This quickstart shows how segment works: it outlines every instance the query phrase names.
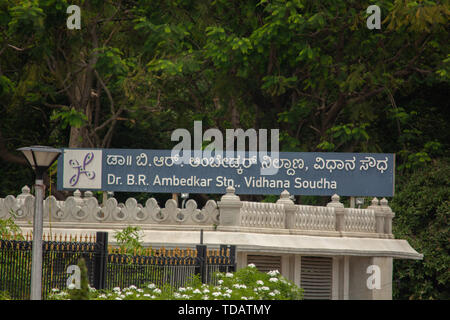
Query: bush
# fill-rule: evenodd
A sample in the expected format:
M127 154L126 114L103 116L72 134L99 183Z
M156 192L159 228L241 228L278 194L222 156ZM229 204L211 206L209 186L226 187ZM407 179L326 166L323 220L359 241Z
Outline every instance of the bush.
M394 260L394 270L393 299L450 299L450 255L450 230L449 225L450 203L450 162L444 159L434 161L422 169L407 176L400 177L399 189L390 205L396 214L393 222L393 232L396 238L406 239L415 250L424 255L423 261L400 260Z
M10 294L6 291L0 291L0 300L11 300Z
M13 238L17 240L24 240L24 238L22 234L22 231L19 226L15 223L14 219L16 218L16 213L12 210L10 210L10 217L6 219L0 219L0 238L10 239Z
M173 288L167 285L162 288L158 288L153 284L149 284L143 288L139 288L132 286L122 289L117 287L112 290L102 290L100 291L90 288L89 299L96 300L216 300L299 300L303 299L303 290L280 275L278 271L273 271L266 273L259 272L254 265L250 265L234 273L217 273L218 282L217 285L209 284L202 284L198 278L194 278L189 286L177 288ZM53 300L65 300L70 299L70 295L65 291L60 292L56 288L54 292L49 298Z
M78 261L78 266L80 269L80 288L74 288L69 290L69 294L68 296L70 300L89 300L90 296L90 292L89 287L87 270L86 263L84 258L83 258ZM69 285L75 286L75 284L71 284Z
M141 227L136 226L128 226L121 231L115 232L114 236L120 249L124 252L132 253L134 251L143 249L143 244L142 238L143 236Z

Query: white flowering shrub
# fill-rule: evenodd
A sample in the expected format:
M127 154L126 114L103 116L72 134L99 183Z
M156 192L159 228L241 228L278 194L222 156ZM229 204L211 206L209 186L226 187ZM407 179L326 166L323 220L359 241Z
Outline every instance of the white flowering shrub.
M158 288L155 284L149 284L142 288L131 286L127 288L122 288L117 287L107 291L89 288L90 299L95 300L298 300L303 299L303 290L280 275L279 271L271 271L267 273L259 272L254 265L250 265L234 273L217 273L217 284L202 284L198 279L194 279L187 287L173 288L167 285L162 288ZM50 298L54 300L66 300L71 296L65 291L61 291L54 289Z

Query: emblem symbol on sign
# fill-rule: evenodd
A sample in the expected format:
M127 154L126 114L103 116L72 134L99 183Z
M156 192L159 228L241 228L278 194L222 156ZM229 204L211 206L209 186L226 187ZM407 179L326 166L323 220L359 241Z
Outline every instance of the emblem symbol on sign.
M90 163L91 163L94 158L94 156L93 152L88 152L85 156L81 165L80 164L78 160L74 159L69 160L69 165L73 168L77 170L77 172L70 178L69 182L71 186L75 186L78 182L81 175L84 174L88 179L93 180L95 177L95 172L86 170L86 166Z

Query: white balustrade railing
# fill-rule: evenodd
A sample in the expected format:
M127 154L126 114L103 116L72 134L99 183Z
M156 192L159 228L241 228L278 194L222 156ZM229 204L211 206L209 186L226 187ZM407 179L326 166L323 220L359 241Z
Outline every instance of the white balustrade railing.
M361 232L366 232L370 233L372 232L376 232L376 225L375 214L374 210L368 209L345 208L344 221L345 227L344 231Z
M285 224L285 216L284 207L285 206L273 203L268 203L250 202L244 201L241 210L241 226L249 227L266 228L284 228Z
M153 198L148 199L144 205L140 204L133 198L129 198L123 203L118 203L115 198L108 198L104 204L99 204L92 192L86 191L82 198L82 193L78 190L64 201L57 201L52 195L44 200L44 221L59 222L94 223L102 224L107 223L153 225L210 225L255 228L284 229L346 232L350 233L385 234L392 235L392 220L394 214L388 205L386 199L379 200L374 198L371 205L366 209L344 208L337 195L332 196L332 200L326 207L320 206L295 205L293 201L289 199L289 193L284 191L277 203L271 203L240 201L239 197L234 194L234 188L228 187L226 193L217 204L214 200L207 201L204 207L199 209L196 202L191 199L186 202L185 208L178 208L176 201L171 199L165 202L164 207L160 207L157 201ZM12 211L17 222L32 222L35 203L35 199L26 185L17 197L10 195L0 199L0 219L9 218Z
M294 224L296 229L307 230L324 230L335 231L335 219L334 208L330 207L325 207L302 205L297 205L295 208L295 220Z
M218 209L215 201L209 200L202 209L197 209L197 203L193 200L187 201L185 208L181 209L177 207L176 201L171 199L165 202L165 207L160 208L156 200L151 198L146 201L145 206L139 205L134 198L128 198L124 204L120 203L114 198L110 198L106 201L104 206L100 206L96 198L87 190L81 199L81 191L76 191L73 196L68 197L65 201L57 201L52 195L44 200L44 220L55 222L68 222L127 223L160 224L210 225L219 223ZM23 187L22 194L17 197L9 196L0 200L0 219L9 217L12 210L17 221L32 221L35 199L28 187Z

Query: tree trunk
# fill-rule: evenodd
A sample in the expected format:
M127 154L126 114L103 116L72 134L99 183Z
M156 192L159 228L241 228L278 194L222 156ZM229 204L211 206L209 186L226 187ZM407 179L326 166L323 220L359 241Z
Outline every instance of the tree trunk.
M240 117L239 112L236 105L235 100L233 96L231 96L230 99L229 104L231 111L231 122L234 129L239 128L240 124Z

